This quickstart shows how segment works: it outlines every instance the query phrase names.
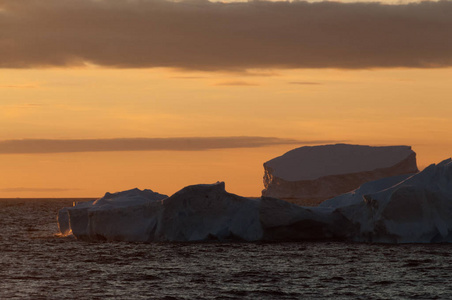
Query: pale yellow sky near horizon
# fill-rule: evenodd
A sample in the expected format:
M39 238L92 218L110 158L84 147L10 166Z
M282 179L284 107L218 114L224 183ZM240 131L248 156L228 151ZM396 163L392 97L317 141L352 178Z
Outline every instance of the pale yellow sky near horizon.
M147 137L238 136L267 136L305 140L327 140L357 144L384 145L411 145L417 153L418 163L421 168L451 156L452 140L450 135L452 104L452 68L432 69L402 69L350 70L324 69L285 70L254 70L244 73L181 71L161 68L151 69L116 69L90 67L84 68L20 69L0 69L0 140L37 138L66 139ZM162 193L171 194L188 184L225 181L228 191L247 196L258 196L262 188L263 162L296 147L296 145L281 145L258 148L224 149L204 151L165 151L34 154L0 154L0 197L101 197L106 191L113 192L136 187L149 188Z

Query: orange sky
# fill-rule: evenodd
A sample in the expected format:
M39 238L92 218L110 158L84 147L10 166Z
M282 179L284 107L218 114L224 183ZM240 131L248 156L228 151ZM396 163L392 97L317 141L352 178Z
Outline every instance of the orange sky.
M31 138L66 139L144 137L241 136L271 136L304 140L327 140L360 144L383 145L411 144L418 155L419 166L423 167L451 156L452 140L450 135L452 103L449 99L452 92L452 69L405 69L352 71L330 70L277 70L251 76L240 74L191 72L183 73L164 69L124 70L91 68L87 69L1 70L0 140ZM262 185L262 163L291 149L297 145L283 145L266 147L183 152L177 151L121 152L39 154L0 154L0 163L2 167L0 197L99 196L108 191L112 192L135 187L152 189L169 194L188 184L225 180L230 191L244 195L259 195ZM295 84L311 82L316 84Z
M452 140L450 133L452 126L452 67L446 64L440 68L425 68L392 66L348 68L329 67L276 67L273 62L267 66L263 55L255 67L235 70L184 70L154 66L119 68L108 65L65 66L57 64L43 68L31 65L21 68L11 65L0 69L0 141L22 139L82 139L258 136L300 140L300 147L304 142L325 141L377 145L412 145L421 168L451 156ZM113 192L136 187L149 188L162 193L171 194L188 184L225 181L227 190L245 196L259 196L262 188L263 163L297 146L292 144L277 144L255 148L220 149L199 151L131 151L31 154L0 154L0 197L100 197L107 191ZM19 51L22 62L32 58ZM18 59L11 55L10 62L16 64Z

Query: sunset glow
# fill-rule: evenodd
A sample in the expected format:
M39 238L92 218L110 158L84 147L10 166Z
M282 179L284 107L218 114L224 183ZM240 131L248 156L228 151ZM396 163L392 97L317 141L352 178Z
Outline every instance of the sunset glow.
M2 0L0 7L0 29L0 192L0 197L98 197L108 191L112 192L138 187L170 194L189 184L225 181L228 191L246 196L259 196L262 188L263 162L302 145L341 143L376 145L410 145L416 153L420 169L452 156L452 100L452 1L390 6L331 3L347 19L352 9L356 18L345 23L340 14L323 28L301 31L307 17L284 36L269 20L263 21L259 18L273 15L260 4L242 3L242 15L262 12L247 26L239 27L242 16L228 3L214 5L208 2L124 1L80 1L79 7L70 1L45 0L34 10L25 8L31 1ZM199 144L199 138L220 138L228 138L228 142L212 149L185 148L102 151L67 151L63 153L25 153L18 151L3 152L1 142L13 140L88 140L155 138L169 139L188 138ZM272 7L284 11L292 8L303 16L305 9L319 12L312 21L318 25L326 14L322 5L287 3ZM391 14L409 19L410 25L397 27L397 21L385 28L381 18ZM362 23L365 16L371 16L359 30L331 38L337 33L332 31L339 24L338 34ZM249 144L251 137L273 137L279 140L256 145ZM216 28L203 27L218 13L223 18ZM225 25L224 34L209 44L202 44L222 29L220 25ZM231 144L231 137L249 137L244 145ZM181 14L180 21L169 22L164 15ZM228 27L231 23L228 16L238 18L237 29ZM73 11L79 12L69 21L63 18ZM97 19L87 13L91 8L99 14ZM70 27L84 20L86 28ZM112 32L108 31L110 24L116 24ZM142 15L138 14L139 5L143 5ZM285 27L284 20L274 19ZM307 40L305 45L296 36ZM30 29L28 22L36 25Z

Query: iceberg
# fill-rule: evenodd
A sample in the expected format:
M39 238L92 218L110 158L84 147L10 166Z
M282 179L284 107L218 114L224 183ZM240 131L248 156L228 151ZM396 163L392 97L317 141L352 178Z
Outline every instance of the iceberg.
M421 172L411 176L394 177L367 183L354 191L323 202L318 207L334 209L352 223L358 231L351 236L354 241L401 243L425 243L452 242L452 160L449 158L436 165L432 164ZM395 182L399 179L403 179L399 182Z
M71 234L79 239L96 241L100 240L144 242L181 242L214 240L227 241L271 241L336 240L389 243L425 243L452 242L452 159L448 158L437 165L433 164L417 174L393 176L366 183L353 191L327 200L316 207L304 207L271 197L247 198L226 192L224 182L187 186L169 197L149 190L142 191L137 189L107 195L97 200L79 203L72 207L64 208L59 211L57 218L61 233Z
M212 239L231 239L235 238L250 241L262 239L262 232L259 221L258 207L258 201L238 196L226 192L224 182L215 184L203 184L185 187L170 197L149 190L141 191L137 189L112 194L108 193L98 200L81 203L73 207L61 209L58 214L58 222L61 233L68 232L80 239L89 240L116 240L141 242L164 241L200 241Z
M75 203L73 207L60 209L57 217L59 230L62 235L71 235L83 239L90 239L97 240L107 236L112 240L140 241L143 234L145 234L146 227L152 220L151 216L144 213L143 208L158 206L158 202L168 197L168 196L157 193L147 189L142 191L138 189L134 189L115 193L106 193L105 196L99 199L90 201Z
M73 207L61 209L58 214L58 222L61 233L71 234L79 239L92 240L151 242L177 242L219 240L261 241L315 239L338 237L343 230L338 230L337 222L347 222L342 216L332 213L330 209L318 209L317 211L291 204L282 200L267 197L259 198L247 198L226 192L224 181L213 184L203 184L188 186L169 197L148 190L142 191L136 189L113 194L107 193L104 197L97 200L80 203Z
M406 174L412 174L418 172L415 153L410 146L391 146L379 147L343 144L308 146L294 149L282 155L264 163L264 188L262 195L286 200L295 203L315 206L325 200L353 190L367 182L387 177Z

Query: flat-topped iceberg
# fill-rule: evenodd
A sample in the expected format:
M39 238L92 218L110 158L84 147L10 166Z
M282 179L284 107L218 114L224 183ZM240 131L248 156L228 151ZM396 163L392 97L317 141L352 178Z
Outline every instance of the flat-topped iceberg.
M89 240L114 240L148 242L159 241L196 241L219 240L268 241L294 241L318 239L340 239L356 241L402 243L452 242L452 160L448 159L436 165L432 165L418 174L390 177L367 183L354 191L325 201L317 207L304 207L271 197L247 198L226 192L224 183L194 185L186 187L169 197L149 190L141 191L137 189L113 194L107 193L104 197L94 201L79 203L73 207L60 209L58 216L59 229L63 233L71 233L77 238Z
M353 190L367 182L391 176L416 173L418 171L416 163L416 153L408 146L388 146L382 147L342 144L334 144L336 145L307 146L294 149L282 155L264 163L264 189L261 195L287 200L294 203L314 206L325 200Z

